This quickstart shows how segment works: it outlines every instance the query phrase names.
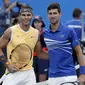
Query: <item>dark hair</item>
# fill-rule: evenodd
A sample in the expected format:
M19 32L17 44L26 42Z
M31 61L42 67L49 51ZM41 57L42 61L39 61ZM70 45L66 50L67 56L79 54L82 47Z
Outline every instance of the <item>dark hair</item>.
M60 5L58 3L54 2L55 3L52 3L48 6L47 11L47 12L52 9L58 9L59 14L61 12Z
M43 21L41 16L35 16L32 22L32 27L34 27L35 29L34 22L37 21L42 22L42 28L46 27L45 26L44 22Z
M31 6L27 5L26 7L21 6L20 10L19 11L19 15L21 12L25 12L28 11L32 13L32 9L33 10Z
M21 7L19 8L28 8L32 10L33 10L31 6L27 4L24 4L17 2L17 5ZM27 6L22 6L25 5Z
M80 17L82 12L80 8L75 8L73 11L73 17L76 18Z

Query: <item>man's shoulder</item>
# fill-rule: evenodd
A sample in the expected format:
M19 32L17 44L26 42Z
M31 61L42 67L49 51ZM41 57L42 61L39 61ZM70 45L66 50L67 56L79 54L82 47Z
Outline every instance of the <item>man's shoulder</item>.
M35 27L30 26L30 29L37 31L37 29L33 28Z
M44 28L43 33L48 32L49 32L49 29L45 29Z
M34 32L38 33L39 31L31 26L30 25L30 29Z
M63 25L63 28L64 32L71 31L73 30L73 28L66 26L68 25Z
M64 24L69 25L81 25L82 24L80 19L73 19L68 21Z
M4 33L3 36L5 36L10 39L12 31L9 27Z
M67 21L66 20L65 25L68 25L74 22L74 20L72 19Z
M17 24L12 26L9 28L14 28L19 27L19 24Z

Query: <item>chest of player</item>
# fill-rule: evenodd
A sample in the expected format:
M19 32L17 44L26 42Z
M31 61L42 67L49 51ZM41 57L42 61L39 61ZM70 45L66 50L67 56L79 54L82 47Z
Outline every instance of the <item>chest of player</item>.
M34 49L35 46L37 41L37 38L35 33L33 34L34 33L29 34L31 33L14 33L13 35L12 33L12 37L11 41L13 46L16 47L18 44L23 43L28 44L26 45L30 46L31 49Z
M52 43L53 44L54 43L58 45L58 44L63 43L67 41L69 41L69 32L65 32L61 31L62 32L56 32L44 33L44 39L46 43L46 44L50 44L48 42Z

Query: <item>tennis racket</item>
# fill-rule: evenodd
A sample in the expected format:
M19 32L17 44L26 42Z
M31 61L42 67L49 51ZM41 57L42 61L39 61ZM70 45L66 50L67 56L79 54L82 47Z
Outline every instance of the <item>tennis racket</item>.
M32 52L31 48L26 44L22 43L18 45L11 51L10 60L11 60L11 64L12 64L19 70L27 66L32 58Z
M11 51L11 53L9 57L10 60L12 65L14 65L14 68L15 66L18 72L20 70L27 66L30 62L32 58L32 51L30 47L26 44L24 43L22 43L18 45ZM0 83L3 81L8 73L6 74L4 74L0 80Z
M79 85L81 84L77 81L73 82L65 82L59 85Z

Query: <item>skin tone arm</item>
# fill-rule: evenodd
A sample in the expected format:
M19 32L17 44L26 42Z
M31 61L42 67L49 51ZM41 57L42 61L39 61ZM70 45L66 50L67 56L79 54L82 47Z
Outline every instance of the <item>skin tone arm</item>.
M84 66L84 60L82 51L80 45L79 45L74 48L76 52L80 66Z
M9 29L7 29L4 33L2 37L0 39L0 56L4 54L3 53L1 49L5 47L5 45L6 47L10 39L11 34L11 30Z
M80 45L79 45L74 48L76 52L77 56L80 66L85 66L84 61L83 55ZM81 74L79 77L79 79L81 83L85 81L85 74Z
M0 56L4 55L3 50L2 52L2 47L3 49L6 45L7 46L8 43L10 39L11 35L11 29L7 29L4 33L2 37L0 39ZM13 64L12 66L8 61L4 63L5 67L7 68L10 73L16 72L17 70L15 66L14 68Z
M35 49L35 50L37 54L40 59L48 60L48 53L47 52L42 50L42 47L40 41L40 33L38 39Z

